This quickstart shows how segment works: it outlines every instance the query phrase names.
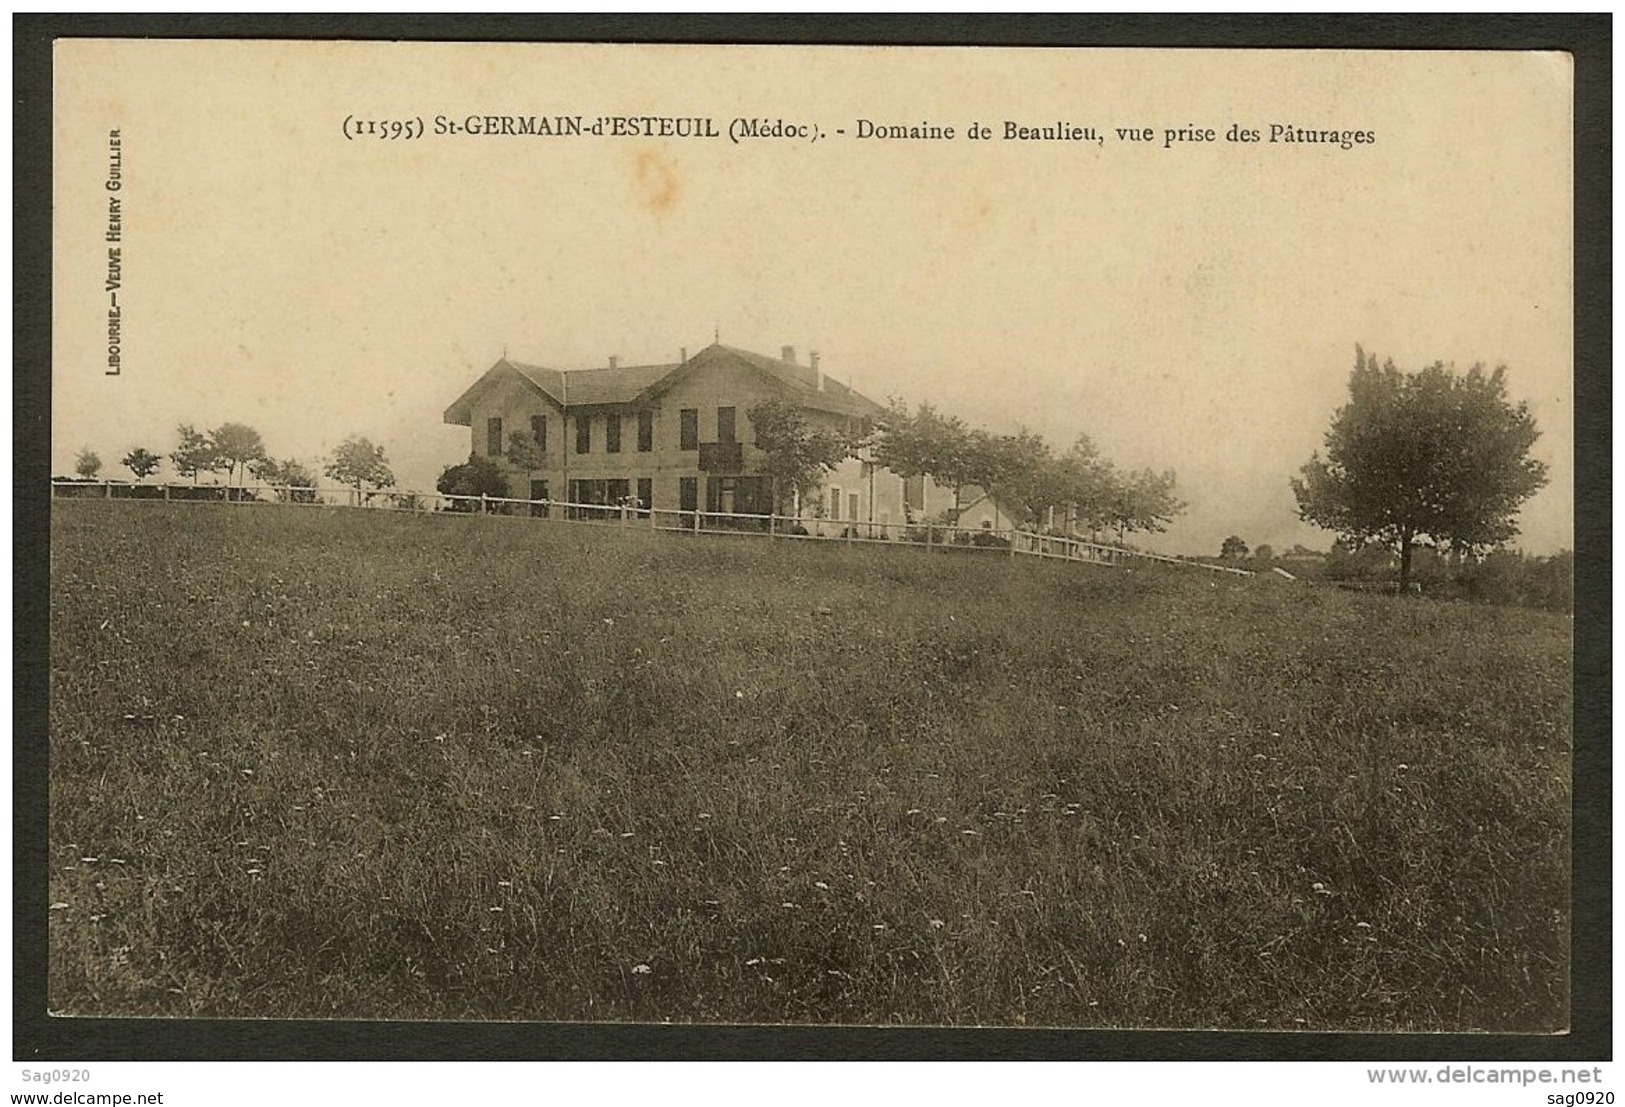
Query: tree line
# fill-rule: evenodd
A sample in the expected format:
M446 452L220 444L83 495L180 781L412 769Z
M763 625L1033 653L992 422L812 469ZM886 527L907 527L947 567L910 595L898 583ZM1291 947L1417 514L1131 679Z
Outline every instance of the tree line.
M979 487L1016 516L1011 521L1066 531L1115 530L1120 541L1131 531L1161 532L1186 506L1176 498L1174 472L1123 471L1101 456L1091 440L1082 434L1065 453L1056 451L1043 437L1023 429L1014 434L993 434L923 402L913 409L894 398L881 418L852 428L813 422L794 404L778 400L759 404L747 412L763 457L758 470L773 479L781 511L793 495L804 501L843 460L858 456L908 479L927 476L954 494L953 520L961 513L965 489Z
M938 484L953 490L957 515L965 487L979 487L1019 515L1016 521L1068 532L1114 531L1120 543L1129 532L1161 533L1187 506L1175 495L1176 475L1172 470L1124 470L1102 455L1088 435L1080 434L1064 452L1056 450L1040 436L1023 428L1014 434L996 434L972 426L923 402L912 410L894 398L875 432L865 442L874 461L906 478L928 475Z
M259 431L245 423L227 422L211 430L200 430L190 423L178 426L176 447L166 455L175 474L197 485L202 474L225 475L228 489L245 483L250 475L257 483L280 487L296 502L314 502L317 477L307 466L292 458L277 459L269 452ZM323 468L324 475L364 496L396 485L383 447L362 436L350 435L333 450ZM139 483L159 471L164 459L144 446L130 450L121 461ZM103 466L100 456L88 447L79 450L75 463L75 473L85 480L96 480Z

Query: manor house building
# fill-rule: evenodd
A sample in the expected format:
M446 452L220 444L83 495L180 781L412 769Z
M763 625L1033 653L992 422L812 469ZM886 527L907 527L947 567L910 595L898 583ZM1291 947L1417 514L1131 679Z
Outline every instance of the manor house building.
M746 413L757 404L775 399L796 405L810 421L855 428L882 416L881 406L823 373L816 352L805 365L787 345L776 358L714 343L673 363L623 366L613 357L605 368L563 371L500 359L444 411L445 423L470 427L473 453L507 464L515 496L596 505L633 504L643 510L767 515L773 510L771 481L758 471L761 457ZM861 458L850 458L826 478L815 503L797 504L795 513L811 525L902 524L952 503L924 477L908 481ZM523 472L507 462L512 434L529 434L543 464Z

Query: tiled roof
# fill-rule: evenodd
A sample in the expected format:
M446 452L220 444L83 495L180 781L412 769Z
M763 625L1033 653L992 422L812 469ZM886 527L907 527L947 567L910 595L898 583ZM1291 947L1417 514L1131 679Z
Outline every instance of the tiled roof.
M722 356L738 360L786 385L799 403L809 408L858 417L875 417L883 411L879 405L825 374L819 389L818 375L812 367L713 343L687 362L563 371L502 358L446 410L445 421L467 426L471 417L470 401L487 383L507 373L514 372L561 406L578 407L634 403L658 392L686 366L702 358Z
M746 362L786 384L796 391L799 400L806 406L837 413L868 417L878 416L883 410L880 406L827 374L823 374L823 390L818 390L818 374L811 366L769 357L733 347L717 345L713 347Z

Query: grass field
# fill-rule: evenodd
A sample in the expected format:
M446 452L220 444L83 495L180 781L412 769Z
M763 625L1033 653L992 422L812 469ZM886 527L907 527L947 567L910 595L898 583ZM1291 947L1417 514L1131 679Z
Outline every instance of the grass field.
M1118 570L1004 557L676 535L533 521L291 508L59 502L51 524L50 1007L74 1014L1325 1029L1555 1031L1568 1020L1572 622L1533 611L1442 604L1176 569Z

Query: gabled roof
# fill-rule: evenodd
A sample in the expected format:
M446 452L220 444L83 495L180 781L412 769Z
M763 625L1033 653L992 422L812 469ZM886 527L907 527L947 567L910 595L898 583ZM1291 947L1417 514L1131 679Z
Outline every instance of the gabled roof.
M822 376L822 390L818 387L820 375L813 367L770 357L717 343L707 347L652 386L644 396L652 400L699 364L720 360L736 362L771 378L787 388L800 406L832 413L863 418L877 417L885 411L882 407L826 374Z
M445 423L467 426L472 422L473 399L483 390L503 378L520 381L557 405L570 408L650 402L695 367L721 359L734 361L768 376L790 390L796 402L805 407L855 417L876 417L884 411L879 405L825 375L820 390L817 372L811 367L750 352L713 343L685 362L635 366L617 366L565 371L524 364L502 357L444 411Z
M443 418L445 423L468 426L471 420L473 400L482 390L504 377L520 381L559 406L578 407L632 403L652 385L667 376L678 367L675 363L564 371L521 363L503 357L446 409Z

